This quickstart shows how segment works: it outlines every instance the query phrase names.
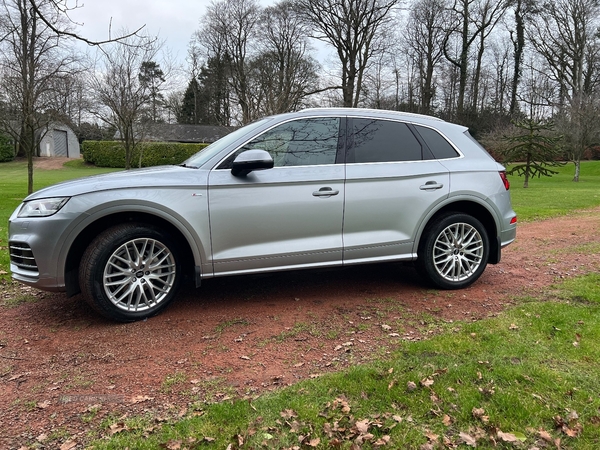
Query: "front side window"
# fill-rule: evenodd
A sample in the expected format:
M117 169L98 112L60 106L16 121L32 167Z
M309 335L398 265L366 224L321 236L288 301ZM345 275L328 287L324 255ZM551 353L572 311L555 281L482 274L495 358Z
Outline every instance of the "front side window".
M246 150L259 149L269 152L273 159L275 167L335 164L336 159L340 124L340 118L315 118L290 121L270 129L242 146L219 167L221 169L230 168L233 161L237 155Z
M352 146L353 159L349 160L358 163L413 161L418 161L422 159L422 149L420 143L405 123L384 120L366 119L353 119Z

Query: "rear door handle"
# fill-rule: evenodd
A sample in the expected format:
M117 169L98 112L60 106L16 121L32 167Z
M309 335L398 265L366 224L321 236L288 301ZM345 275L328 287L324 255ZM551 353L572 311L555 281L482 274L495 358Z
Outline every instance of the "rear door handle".
M318 197L327 198L339 194L339 190L334 190L330 187L324 187L320 189L319 190L312 193L313 196Z
M426 185L421 185L419 189L421 190L430 191L437 190L443 188L444 185L436 182L437 181L429 181L424 184Z

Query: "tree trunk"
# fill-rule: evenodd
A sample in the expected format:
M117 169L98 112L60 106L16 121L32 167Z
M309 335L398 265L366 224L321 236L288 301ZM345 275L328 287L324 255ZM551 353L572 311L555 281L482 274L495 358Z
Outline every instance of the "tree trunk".
M579 182L580 174L580 160L575 160L577 161L574 161L575 168L575 172L574 177L572 181L575 182Z
M511 100L509 110L509 114L514 117L518 110L517 97L518 88L520 81L522 68L521 68L523 51L525 46L525 30L524 19L521 8L523 2L519 0L516 5L515 14L516 36L516 40L513 40L514 52L514 70L511 88Z

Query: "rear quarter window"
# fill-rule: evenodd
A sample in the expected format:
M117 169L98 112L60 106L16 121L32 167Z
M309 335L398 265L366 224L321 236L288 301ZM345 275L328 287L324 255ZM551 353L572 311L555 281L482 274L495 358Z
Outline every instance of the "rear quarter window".
M424 126L415 125L415 127L433 154L435 159L444 159L455 158L460 156L453 146L439 133L435 130Z

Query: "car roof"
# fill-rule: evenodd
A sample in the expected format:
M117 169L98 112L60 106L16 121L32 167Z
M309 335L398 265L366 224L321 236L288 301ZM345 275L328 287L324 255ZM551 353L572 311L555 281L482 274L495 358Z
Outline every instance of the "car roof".
M428 125L436 128L449 126L452 127L458 127L464 131L468 128L445 121L436 117L420 114L387 110L376 109L339 107L333 108L323 107L325 108L312 108L304 109L299 111L269 116L271 118L275 118L279 120L298 118L305 116L309 117L320 116L337 116L362 117L404 121L419 124Z

